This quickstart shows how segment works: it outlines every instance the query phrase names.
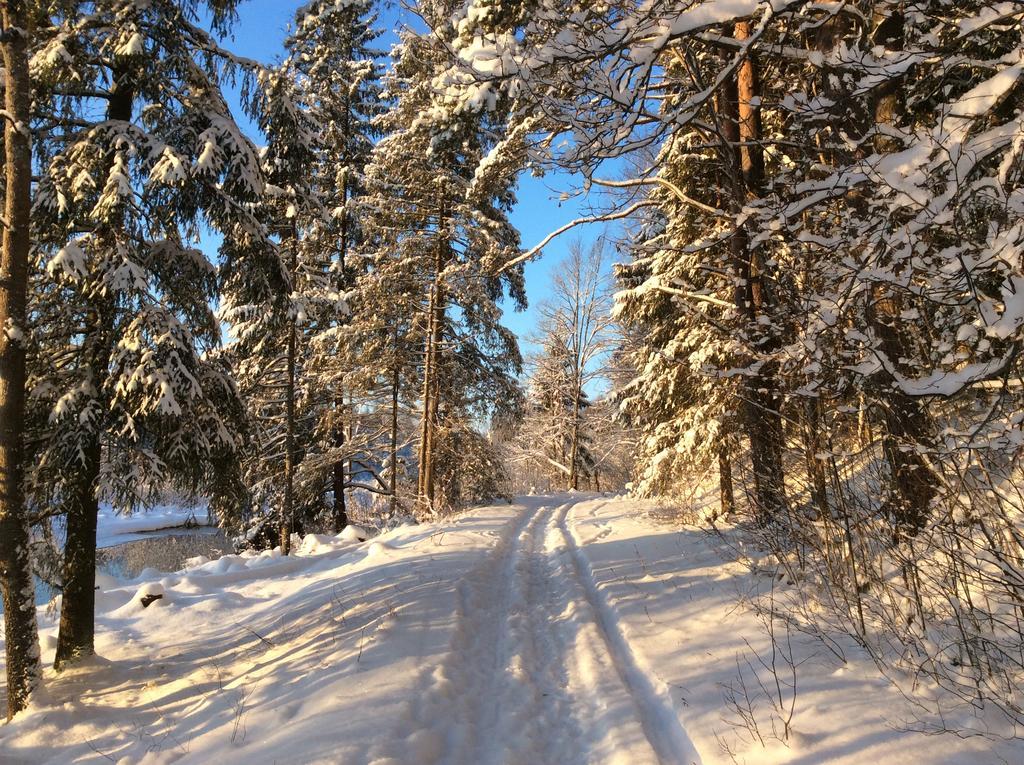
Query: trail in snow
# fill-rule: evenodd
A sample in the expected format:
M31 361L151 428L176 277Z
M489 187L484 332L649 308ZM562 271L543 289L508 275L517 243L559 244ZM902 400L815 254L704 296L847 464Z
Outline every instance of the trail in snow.
M577 580L582 586L620 678L637 705L639 717L649 741L657 753L661 763L700 763L699 755L680 723L664 683L649 676L638 666L631 647L619 628L615 613L600 594L587 561L568 528L567 518L571 503L562 507L557 523L568 548Z
M819 637L793 632L793 660L800 668L800 691L790 740L761 743L734 726L722 689L746 679L748 689L773 681L757 662L774 648L756 612L742 606L743 598L779 584L723 557L703 530L665 521L666 507L632 499L571 495L482 508L442 523L395 528L366 543L308 534L286 559L277 552L226 556L174 573L148 572L132 582L106 582L97 597L97 658L58 675L47 670L45 690L28 710L0 728L0 760L35 765L118 762L146 765L248 765L273 762L289 765L685 765L701 762L679 720L684 720L705 762L970 765L1022 761L1020 741L922 736L905 728L921 711L880 676L872 660L847 637L829 633L846 658L840 662ZM58 626L52 614L40 609L43 658L52 662ZM767 732L776 722L771 705L753 691L755 721ZM138 597L158 584L165 597L144 609Z
M529 505L507 524L492 552L459 587L459 605L451 648L442 664L424 677L422 691L411 703L407 722L413 725L399 761L459 765L504 765L514 763L699 765L700 758L679 722L663 684L643 673L597 586L568 526L572 502L554 507Z

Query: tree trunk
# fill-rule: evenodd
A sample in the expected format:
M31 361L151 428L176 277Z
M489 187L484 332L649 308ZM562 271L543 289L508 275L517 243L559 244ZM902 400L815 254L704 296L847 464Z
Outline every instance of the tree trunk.
M425 352L420 455L418 470L418 507L421 512L431 513L435 510L436 478L436 433L439 420L439 405L440 383L439 374L440 348L446 307L442 276L446 261L447 244L444 239L445 209L443 203L439 209L437 239L434 260L434 270L427 310L428 318L425 342Z
M101 448L99 437L95 436L83 450L83 460L74 494L67 509L62 603L57 646L54 665L55 669L60 670L82 658L94 654L95 571L96 565L96 539L98 508L97 485L100 470ZM101 349L94 357L96 366L107 363L108 355Z
M94 653L94 630L97 516L99 508L98 490L102 459L102 427L83 435L79 465L67 498L66 535L64 552L61 612L54 666L58 670ZM101 397L109 366L116 307L112 297L102 297L88 321L85 336L85 364L93 387Z
M914 535L927 521L931 503L937 493L939 479L917 451L918 447L930 448L934 440L932 429L920 400L888 385L889 377L883 373L884 412L885 434L883 438L883 450L890 467L895 495L888 506L899 536L902 530ZM902 309L901 301L893 295L876 294L870 311L872 324L880 341L881 350L895 366L904 355L905 342L896 328ZM897 5L880 3L874 7L872 43L891 50L902 50L904 35L904 18ZM887 79L875 91L874 121L877 126L894 124L899 105L899 83L893 79ZM881 154L897 150L899 144L880 132L875 138L875 151Z
M335 533L341 532L349 523L347 512L345 496L345 482L346 474L344 460L338 460L334 463L332 481L334 500L332 525ZM340 430L336 435L336 446L343 446L345 442L344 431Z
M579 489L579 472L578 468L582 387L583 381L582 357L585 334L584 324L581 314L581 304L582 296L581 279L582 259L575 262L573 278L574 293L572 297L573 312L572 316L573 342L573 414L570 453L570 486L574 491Z
M24 709L40 677L38 636L29 553L29 532L23 489L24 460L25 348L17 331L25 331L30 233L32 149L28 126L30 120L31 88L28 66L28 14L23 0L10 0L2 5L4 78L7 118L4 122L5 166L5 213L7 224L3 230L0 260L0 587L4 611L6 657L7 719Z
M735 503L730 456L727 445L724 443L719 447L718 454L719 475L720 483L720 508L722 517L727 517L733 514L735 510Z
M333 470L333 490L334 494L333 525L335 533L340 533L348 524L345 491L345 461L343 458L334 463ZM346 208L348 197L347 174L342 187L342 200L343 204L339 255L340 277L342 284L346 284L347 253L349 245L348 217ZM341 447L346 443L344 417L339 417L335 438L336 446ZM338 391L335 406L344 414L344 389ZM346 108L346 121L344 135L348 136L348 111Z
M390 499L389 503L391 515L394 516L397 510L397 463L399 414L400 368L398 361L399 335L396 329L395 338L395 362L393 370L392 387L390 447L390 464L389 481Z
M428 415L430 429L428 469L425 475L424 492L429 507L432 511L436 509L436 491L438 432L441 419L440 414L440 396L441 388L440 359L445 310L445 293L439 277L444 264L439 259L437 270L438 278L435 291L435 303L433 307L433 335L431 343L433 354L432 392L430 398L430 409Z
M102 457L102 425L85 434L81 448L81 461L69 491L63 569L63 590L60 621L54 667L58 670L94 653L96 538L98 507L98 488ZM83 337L84 363L96 393L101 398L108 372L116 314L116 300L111 295L97 298L98 303L87 321L87 327ZM108 120L126 122L131 120L136 90L130 72L116 65L111 72L112 79L106 116ZM115 237L121 232L112 232Z
M804 401L803 413L804 447L807 472L811 499L820 517L828 516L829 510L827 496L827 482L824 464L819 456L823 451L821 433L820 403L818 399L809 398Z
M578 490L579 486L578 458L579 452L580 424L580 388L579 377L574 384L573 428L572 432L569 458L570 476L569 481L571 489Z
M743 422L750 442L753 470L756 515L761 522L767 522L786 511L785 480L782 458L784 450L784 432L780 410L781 398L772 365L762 364L757 374L745 377L743 385ZM747 200L760 194L764 184L764 165L758 100L760 91L755 62L749 55L740 66L734 81L727 83L727 91L721 101L724 112L723 128L727 140L734 149L728 153L734 166L735 210L737 215ZM757 319L766 314L772 302L765 283L763 258L757 248L751 248L749 234L744 225L737 225L730 242L736 283L735 302L744 320L744 327L747 333L761 332ZM772 336L764 340L755 340L760 353L766 355L773 351L778 341ZM751 35L749 22L736 22L734 30L736 40L745 40Z
M432 401L434 389L433 381L435 354L434 343L434 327L436 292L437 286L436 282L431 286L427 309L427 323L424 342L424 357L423 396L421 422L421 434L417 470L417 510L422 513L429 513L432 509L428 493L428 484L432 494L432 456L431 443L433 430L432 423Z
M296 465L295 432L296 410L296 381L297 329L295 316L291 314L288 319L287 328L287 363L285 393L285 414L284 495L281 509L280 528L280 542L282 555L290 555L291 537L294 527L295 508L294 503L294 478ZM289 233L291 257L290 274L293 281L297 279L297 262L298 234L293 222Z

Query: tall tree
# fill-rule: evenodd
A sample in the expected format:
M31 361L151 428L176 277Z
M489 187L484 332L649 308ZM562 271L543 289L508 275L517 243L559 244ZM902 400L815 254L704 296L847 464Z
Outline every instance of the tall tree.
M337 311L345 306L328 282L329 257L307 238L308 231L322 215L321 198L311 186L309 169L315 161L317 128L288 64L263 74L249 106L269 142L260 159L269 190L256 206L271 235L271 239L249 236L243 231L233 231L222 246L223 304L219 316L230 325L232 340L229 351L251 423L252 447L243 461L244 478L255 507L249 525L261 525L274 517L280 550L287 556L299 509L307 510L311 499L304 491L300 497L297 482L298 468L311 437L311 411L305 374L310 324L323 310L324 301Z
M22 0L7 0L0 10L1 36L4 66L4 221L0 259L0 589L4 610L8 720L24 708L40 676L38 636L29 551L29 525L23 485L25 470L24 425L25 415L27 306L32 192L32 152L30 126L32 90L29 72L30 31L32 27L27 3Z
M515 153L524 133L536 135L531 156L536 161L581 173L586 188L593 185L637 189L655 186L670 193L676 204L702 213L708 227L730 243L732 257L722 264L727 271L733 309L724 325L734 340L730 355L743 390L740 422L752 446L756 506L762 521L771 519L787 508L782 455L785 447L781 407L785 400L776 377L781 325L774 264L748 219L748 209L764 192L765 174L760 118L761 89L752 45L762 32L744 18L734 20L720 8L710 13L706 3L666 1L643 7L624 2L598 7L570 1L555 8L526 4L494 14L490 0L470 3L459 16L460 44L443 81L447 87L441 100L451 113L487 111L506 98L514 103L502 148ZM719 175L710 186L698 189L673 183L654 166L643 167L637 177L617 181L599 177L606 160L641 153L666 142L687 140L714 148ZM583 220L619 218L655 203L655 199L633 199L633 203L612 214ZM694 247L714 246L700 240ZM552 140L558 134L571 140Z
M781 343L770 260L743 218L744 207L764 194L765 166L760 114L762 94L755 52L748 51L718 97L718 123L723 136L722 153L732 154L733 169L731 173L733 192L729 207L734 216L734 228L730 240L736 309L742 318L741 332L747 337L752 353L744 379L742 421L749 441L758 516L766 523L779 517L787 508L783 462L785 439L781 410L782 400L776 375L777 365L774 355ZM733 38L741 49L751 38L751 22L741 19L733 25Z
M491 144L486 124L476 114L450 120L432 118L435 90L431 80L443 68L452 31L441 22L450 15L454 4L446 2L422 3L420 10L437 31L427 36L404 30L387 89L397 100L383 121L387 135L377 146L367 172L374 212L375 273L388 276L392 294L417 303L413 329L422 349L418 371L420 409L417 504L420 512L428 514L486 492L472 483L489 477L460 469L473 460L491 472L499 463L496 454L477 429L497 408L514 407L519 399L514 377L521 361L514 336L500 325L499 298L507 291L520 306L524 300L521 268L508 266L518 253L518 235L506 217L515 197L511 189L514 173L502 162L477 171Z
M889 385L889 375L882 373L881 382L888 400L883 409L885 428L885 452L890 468L894 490L889 503L889 511L901 531L915 532L924 526L930 511L930 503L938 491L938 478L918 449L931 449L934 445L933 429L921 400ZM905 301L883 288L878 290L872 305L866 306L881 352L895 365L912 354L905 334L898 325ZM899 145L890 135L901 113L901 102L904 96L899 75L891 74L876 88L874 94L874 148L879 155L898 150ZM905 20L899 3L876 2L872 10L872 28L870 41L888 55L899 54L904 44Z
M546 414L548 437L548 460L558 463L568 489L580 489L580 478L591 479L596 461L587 446L591 439L585 414L591 403L588 389L602 374L601 365L613 348L611 295L606 282L604 240L598 240L585 252L580 242L572 242L566 259L553 277L551 298L539 306L542 350L532 380L540 408Z
M726 370L739 368L751 349L739 327L733 278L732 223L723 208L732 195L732 186L717 187L734 169L731 150L698 134L686 133L668 139L653 164L659 182L646 195L656 205L643 213L630 239L631 260L616 268L620 289L615 298L615 316L627 329L625 350L634 373L621 380L615 392L623 419L639 431L636 490L643 495L683 496L692 483L692 472L719 465L723 499L728 499L731 476L728 443L741 432L743 386L739 377L723 374ZM691 197L713 212L679 200L672 188L702 189L705 193ZM681 75L677 61L669 69Z
M27 479L34 504L64 511L66 531L61 619L56 658L58 668L93 652L96 524L99 500L106 499L125 511L147 503L168 486L211 495L216 506L238 490L234 463L241 417L235 388L225 364L212 351L219 345L220 327L211 306L216 296L216 270L197 247L203 226L223 231L239 221L252 232L263 229L247 208L264 190L256 151L237 127L220 92L220 78L237 64L198 22L201 10L211 19L214 30L224 31L235 6L231 0L139 3L121 0L108 3L68 3L57 6L38 54L41 121L57 126L38 143L41 178L35 202L34 230L42 262L34 293L30 368L32 468Z
M305 170L326 214L309 230L308 237L329 261L329 284L341 295L352 294L358 275L365 270L366 249L361 203L365 189L364 172L378 132L375 121L385 104L380 82L379 52L372 46L379 33L375 28L376 14L372 0L344 3L316 0L299 8L294 30L286 41L287 60L318 127L313 164ZM350 351L349 314L335 311L318 317L309 352L316 356L307 373L316 421L316 448L307 453L303 468L306 483L320 484L326 476L333 498L331 525L338 532L347 524L346 492L360 474L372 474L374 491L387 492L376 471L379 426L373 406L366 407L368 391L360 387L368 378L360 374L362 364Z
M339 532L348 522L344 496L354 477L350 464L372 465L355 380L359 372L350 353L349 302L356 277L363 268L363 233L358 211L363 187L363 171L376 134L373 119L381 107L376 52L370 46L374 37L372 3L310 2L297 11L294 30L286 41L287 58L272 72L265 75L249 106L268 142L262 161L272 191L260 206L274 233L272 244L248 239L258 250L246 250L244 236L225 243L225 301L222 316L233 328L232 356L244 389L255 436L254 449L244 464L255 507L250 523L262 524L271 514L278 518L278 538L287 553L294 521L324 513L323 499L331 490L334 504L325 520Z

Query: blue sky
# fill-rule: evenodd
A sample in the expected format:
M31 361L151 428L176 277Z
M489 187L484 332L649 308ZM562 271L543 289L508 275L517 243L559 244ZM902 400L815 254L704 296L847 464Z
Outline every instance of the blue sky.
M560 201L561 193L573 188L573 178L556 173L538 179L525 172L520 178L517 193L519 201L511 216L512 223L520 230L524 248L533 247L552 231L587 212L585 202L577 198ZM234 53L266 63L277 61L283 53L282 43L300 0L243 0L239 8L239 20L225 44ZM508 303L503 322L519 336L525 354L531 349L527 339L536 322L536 306L548 296L553 275L574 237L589 243L603 233L601 225L593 224L579 227L553 241L540 256L525 266L527 292L530 306L526 312L516 313ZM378 25L383 32L378 46L387 50L397 40L396 33L401 25L416 26L415 15L392 1L381 13ZM260 142L256 128L241 115L241 109L237 108L240 123Z

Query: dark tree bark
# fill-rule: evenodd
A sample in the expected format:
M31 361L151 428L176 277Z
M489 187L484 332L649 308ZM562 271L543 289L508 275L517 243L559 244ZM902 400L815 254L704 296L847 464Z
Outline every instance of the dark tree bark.
M417 505L421 512L434 512L436 499L436 433L439 421L439 406L440 384L439 376L440 346L442 341L446 308L446 298L441 276L447 262L448 244L443 238L445 211L442 203L439 214L433 278L427 308L427 327L424 349L423 409L421 427L421 440L419 452Z
M767 522L787 510L783 464L784 432L780 410L781 400L772 364L764 363L757 373L744 378L742 416L743 424L750 443L753 468L755 511L760 522ZM750 197L759 195L764 185L764 166L758 99L760 90L755 62L749 55L740 66L735 77L726 83L726 90L719 102L722 113L722 128L727 145L726 161L733 166L734 208L737 213ZM765 281L765 265L759 249L751 246L749 233L744 225L738 225L730 241L735 282L735 302L748 332L759 333L758 318L768 313L773 302ZM773 334L766 339L752 338L761 354L770 355L778 341ZM733 33L738 41L750 36L750 22L736 22Z
M342 531L349 523L344 493L346 473L344 460L337 460L333 466L333 472L332 483L334 498L332 525L335 533ZM345 441L343 428L336 435L336 446L344 446Z
M84 437L81 452L81 459L67 501L66 534L63 569L63 590L58 640L54 665L57 670L94 653L96 538L98 507L98 488L102 455L101 437L102 427L98 426ZM109 366L116 307L113 297L98 298L87 320L83 343L83 358L97 395L102 395ZM112 71L112 84L108 97L107 120L130 121L135 95L135 88L130 72L116 65Z
M401 376L398 352L399 348L399 334L396 328L395 335L395 358L394 362L391 391L392 395L391 406L390 447L390 461L389 484L390 498L389 503L392 516L397 512L397 466L399 411L399 400Z
M0 259L0 587L4 611L6 657L7 719L24 709L40 677L38 637L29 554L29 530L23 488L24 466L25 347L18 333L24 330L26 319L30 233L32 147L28 131L31 103L31 85L28 66L29 18L24 0L7 0L2 5L2 39L6 119L4 123L5 164L5 218Z
M280 542L282 554L289 555L291 548L291 537L295 522L294 480L297 460L295 431L296 411L297 326L294 315L290 315L287 322L285 399L284 490L280 519ZM288 233L290 253L290 276L293 281L297 278L297 265L298 233L293 222Z
M349 523L347 512L345 490L346 468L344 457L333 464L333 491L334 495L333 526L334 533L340 533ZM347 254L349 247L349 230L347 210L343 206L339 255L340 277L344 285L346 281ZM340 415L336 426L335 445L342 448L346 442L344 415L344 390L339 390L335 406ZM342 190L342 204L347 206L348 196L347 177ZM347 140L349 133L348 119L349 111L347 107L345 111L346 121L344 135Z
M921 401L889 385L889 376L881 373L885 433L883 439L883 450L890 467L894 492L887 508L897 528L897 538L903 533L914 534L927 523L931 503L937 493L939 480L918 451L919 447L927 449L934 443L932 428ZM871 323L880 341L880 349L895 366L906 355L904 339L897 328L902 306L897 296L877 294L869 311ZM903 48L905 19L897 4L879 3L874 8L872 43L890 50L899 50ZM891 77L879 85L874 94L874 119L876 126L893 125L901 105L899 80ZM875 150L880 154L898 150L898 143L880 131L875 138Z
M729 517L735 510L735 502L732 475L731 461L728 447L724 442L718 451L718 457L720 488L720 509L722 517Z
M805 459L811 498L814 505L821 516L825 516L829 513L827 493L827 479L824 464L818 456L824 451L821 435L820 403L818 399L809 398L804 402L802 422Z
M94 653L95 572L96 562L96 539L98 508L96 489L100 470L101 450L99 437L94 437L84 449L73 496L68 498L63 573L63 585L61 613L54 667L60 670L80 659ZM92 357L95 364L105 363L107 354L99 352Z

